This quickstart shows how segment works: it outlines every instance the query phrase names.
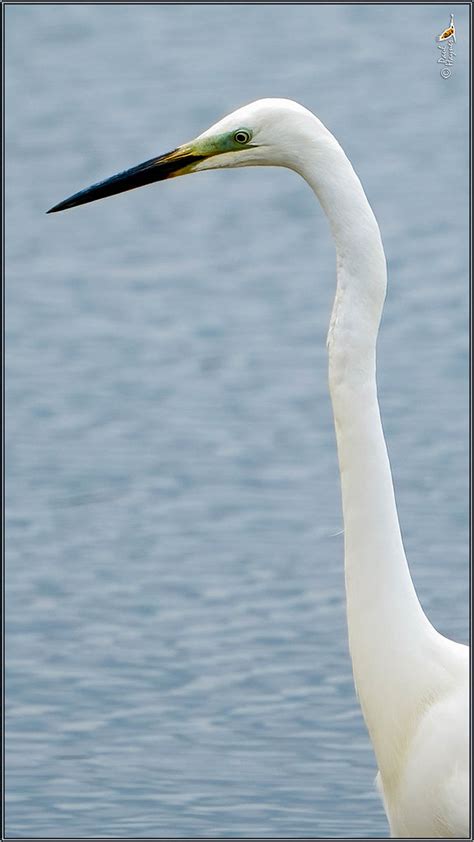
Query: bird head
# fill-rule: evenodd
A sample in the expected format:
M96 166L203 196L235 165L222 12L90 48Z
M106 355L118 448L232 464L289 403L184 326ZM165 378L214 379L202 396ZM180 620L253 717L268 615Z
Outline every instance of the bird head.
M317 142L318 134L331 138L330 134L316 117L304 107L290 100L282 99L262 99L240 108L216 123L193 140L180 146L168 153L158 156L78 192L51 208L48 213L57 212L159 181L198 171L234 167L266 165L271 166L285 166L297 169L302 133L307 132L308 142Z

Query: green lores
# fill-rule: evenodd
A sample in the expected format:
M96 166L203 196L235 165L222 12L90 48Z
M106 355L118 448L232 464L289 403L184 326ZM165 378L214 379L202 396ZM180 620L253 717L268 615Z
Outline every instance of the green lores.
M250 148L254 146L250 141L253 133L247 128L241 128L230 132L199 138L181 146L176 150L163 158L168 162L175 161L176 165L164 178L170 178L193 172L199 162L228 152L237 152L245 148Z
M206 159L223 153L237 151L243 148L248 148L252 146L251 142L252 132L244 127L230 132L200 139L184 145L166 154L149 160L78 192L51 208L47 213L55 213L158 181L163 180L192 172L197 164Z
M247 128L241 128L234 131L199 139L191 144L190 147L194 153L206 157L227 152L238 151L244 147L248 148L253 146L250 142L253 133Z

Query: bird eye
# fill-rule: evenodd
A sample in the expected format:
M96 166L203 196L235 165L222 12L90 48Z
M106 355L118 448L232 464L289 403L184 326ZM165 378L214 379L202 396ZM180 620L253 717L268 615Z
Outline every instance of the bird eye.
M234 139L237 143L241 144L245 144L246 143L250 140L251 136L250 132L247 132L249 131L241 129L234 133Z

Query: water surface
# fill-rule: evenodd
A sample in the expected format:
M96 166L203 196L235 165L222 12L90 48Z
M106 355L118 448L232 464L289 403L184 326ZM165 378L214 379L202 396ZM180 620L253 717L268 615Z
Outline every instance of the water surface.
M287 170L259 169L202 174L157 185L55 216L44 215L47 208L84 186L187 141L227 112L259 96L290 96L316 112L341 141L365 186L382 229L389 267L389 291L379 344L379 390L406 549L420 599L433 622L445 635L468 640L467 491L468 194L467 6L457 6L457 58L451 79L441 80L434 37L448 23L451 7L435 6L173 5L13 5L6 8L7 414L7 829L9 837L40 836L376 837L389 832L374 786L375 763L353 689L344 613L342 524L334 434L327 388L325 338L334 288L334 252L326 221L306 185Z

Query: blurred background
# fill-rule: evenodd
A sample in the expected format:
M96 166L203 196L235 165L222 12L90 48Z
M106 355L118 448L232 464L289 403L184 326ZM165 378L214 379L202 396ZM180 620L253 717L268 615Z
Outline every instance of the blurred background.
M468 5L42 5L6 5L6 290L7 832L9 836L375 837L389 834L374 784L376 765L354 693L345 624L342 520L334 432L327 387L326 333L335 287L335 257L327 223L310 189L292 172L268 168L214 172L176 179L50 217L45 210L83 187L189 140L225 114L254 99L269 96L294 98L316 113L338 138L360 176L381 227L389 268L389 289L379 343L379 392L407 554L421 603L440 632L465 642L468 634ZM435 39L455 12L457 52L450 79L441 78Z

